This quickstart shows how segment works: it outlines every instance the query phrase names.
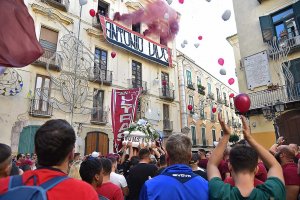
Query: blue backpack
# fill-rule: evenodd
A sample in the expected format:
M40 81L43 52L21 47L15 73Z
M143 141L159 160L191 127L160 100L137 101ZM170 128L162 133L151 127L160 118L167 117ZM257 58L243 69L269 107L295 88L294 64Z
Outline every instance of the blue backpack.
M38 186L36 184L36 176L33 176L28 179L25 183L30 179L33 178L34 180L34 186L26 186L22 181L22 176L16 175L18 176L11 176L9 182L8 191L2 195L0 195L0 200L20 200L18 199L27 200L47 200L47 191L68 178L67 176L61 176L55 177L42 184Z

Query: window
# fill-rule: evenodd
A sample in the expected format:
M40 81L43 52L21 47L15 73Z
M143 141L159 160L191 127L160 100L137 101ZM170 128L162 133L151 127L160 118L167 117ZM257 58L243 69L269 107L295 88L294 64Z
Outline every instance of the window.
M161 76L162 84L163 88L167 88L168 90L169 86L169 74L164 72L161 72Z
M167 46L168 45L166 39L165 39L161 37L160 38L160 44L165 45L163 46Z
M188 70L186 70L187 81L187 85L191 85L192 83L192 75L190 71Z
M142 64L138 62L133 60L132 63L132 86L133 88L137 88L142 87Z
M191 114L192 113L194 112L194 103L193 96L189 96L189 105L193 105L192 106Z
M132 27L132 31L140 33L141 31L141 24L139 23L135 24L133 24Z
M290 89L287 92L289 97L295 98L299 98L300 96L300 60L299 58L290 61L290 67L289 69L292 74L294 79L294 83L293 84L294 88L288 88ZM289 87L290 87L290 83L288 79L286 82L286 85ZM286 77L287 75L287 73L285 69L283 67L283 71L285 75ZM293 92L291 94L291 91L295 91Z
M192 140L192 145L196 145L197 141L196 143L196 130L195 126L191 126Z
M201 128L202 138L202 142L203 146L206 146L206 132L205 134L206 130L205 127L203 127Z
M106 80L107 74L107 51L103 50L104 49L95 48L95 57L94 76L98 78L99 78L99 75L101 75L101 79L104 80Z
M104 116L103 107L104 95L104 91L95 89L94 90L93 106L94 112L92 114L92 121L102 122L104 121L103 116Z
M299 35L299 27L300 23L299 19L300 9L300 2L297 2L291 6L288 7L278 11L270 15L266 16L262 16L259 18L262 32L262 34L264 41L265 42L269 41L273 39L273 36L276 36L278 40L290 38L292 38Z
M205 117L204 110L204 101L200 101L199 105L200 104L199 108L200 106L200 115L203 119Z
M212 129L212 134L213 142L217 141L216 140L216 133L215 129Z
M50 59L56 51L57 50L58 32L56 31L54 31L46 27L42 26L41 28L40 37L39 41L42 47L45 51L42 57L47 58L45 59Z
M198 75L197 78L197 85L201 85L201 79Z
M98 12L100 15L108 17L109 15L108 10L109 12L109 4L106 3L102 1L98 1Z
M220 93L219 88L216 88L217 95L217 99L220 99Z
M37 111L47 112L50 106L49 102L50 92L51 81L49 77L41 75L37 75L36 78L34 102L34 110Z
M211 94L211 85L212 84L208 83L207 82L208 94Z
M225 105L227 106L227 97L225 92L223 92L223 96Z
M213 106L213 102L210 106L211 120L215 120L215 117L213 111L212 113Z

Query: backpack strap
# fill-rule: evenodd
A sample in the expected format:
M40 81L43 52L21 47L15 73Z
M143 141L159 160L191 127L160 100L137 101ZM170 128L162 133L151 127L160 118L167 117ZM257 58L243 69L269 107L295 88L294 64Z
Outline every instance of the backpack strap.
M23 185L22 176L20 175L14 175L16 176L11 176L9 181L8 190L12 189L13 188L18 186L22 186Z
M40 187L41 187L46 191L50 190L52 188L61 182L67 179L69 179L69 177L67 176L58 176L56 177L55 177L40 185Z

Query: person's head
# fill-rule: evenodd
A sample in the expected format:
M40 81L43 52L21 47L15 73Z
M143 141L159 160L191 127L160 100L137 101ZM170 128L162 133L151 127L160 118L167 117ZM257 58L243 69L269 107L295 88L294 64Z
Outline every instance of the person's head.
M82 162L79 171L80 175L82 180L94 186L94 188L101 185L103 180L102 167L102 165L99 159L90 157L91 158L88 158Z
M290 150L294 152L295 153L295 157L298 153L298 145L296 144L292 144L294 143L290 144L289 145Z
M206 151L204 149L200 149L199 148L198 153L201 159L205 159L206 157Z
M33 153L32 156L32 160L37 160L37 156L36 153Z
M112 163L109 159L105 158L101 158L100 161L102 165L103 169L103 174L104 176L108 176L109 177L112 170Z
M78 153L74 153L74 159L72 160L77 161L81 159L80 154L81 153L76 152Z
M199 154L197 153L193 153L192 156L190 163L191 166L197 166L199 161Z
M69 163L68 162L73 159L73 151L76 139L74 130L70 124L66 121L61 119L57 119L53 120L49 120L38 129L35 136L35 150L38 157L38 164L42 166L56 166L60 165L65 162Z
M248 146L241 145L237 145L230 150L229 157L229 170L236 174L243 173L248 173L254 176L255 176L256 173L258 169L257 165L258 163L258 155L256 151L252 148Z
M275 157L280 164L283 165L294 160L295 156L294 152L292 151L288 145L282 145L277 148L277 154L276 152Z
M139 162L140 161L138 156L132 156L130 162L130 167L136 166Z
M31 154L29 153L26 154L26 159L31 159Z
M166 167L167 165L166 158L165 154L164 154L160 156L159 163L159 165L162 169L162 167Z
M144 162L149 163L151 162L150 154L151 154L149 150L150 149L145 148L144 149L140 149L139 154L139 156L140 162Z
M209 159L211 155L211 151L206 151L206 158Z
M81 164L81 162L82 161L78 160L74 162L73 162L70 168L68 176L72 178L74 178L80 180L81 180L81 177L79 172Z
M11 171L12 163L12 158L11 153L12 155L11 149L8 145L1 143L0 144L0 174L0 178L3 178L9 176Z
M114 157L112 156L107 158L111 161L112 165L112 170L114 173L117 168L117 159Z
M19 153L17 156L17 161L22 162L25 160L25 155L23 153Z
M187 136L181 133L177 134L174 134L169 137L166 142L167 161L168 161L169 164L184 164L189 165L189 161L191 160L191 152L192 144L191 139Z

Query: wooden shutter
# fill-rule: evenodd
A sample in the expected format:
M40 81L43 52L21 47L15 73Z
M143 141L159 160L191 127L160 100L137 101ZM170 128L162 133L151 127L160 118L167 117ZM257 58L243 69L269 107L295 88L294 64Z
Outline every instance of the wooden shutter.
M263 41L266 42L272 40L275 35L274 27L273 23L272 18L269 14L268 16L263 16L259 17L260 24L262 33Z
M52 30L45 27L41 27L40 40L39 40L43 48L50 51L55 52L57 47L58 36L58 32Z
M19 153L34 153L34 140L36 132L40 126L27 126L26 128L25 126L20 134L18 150Z

